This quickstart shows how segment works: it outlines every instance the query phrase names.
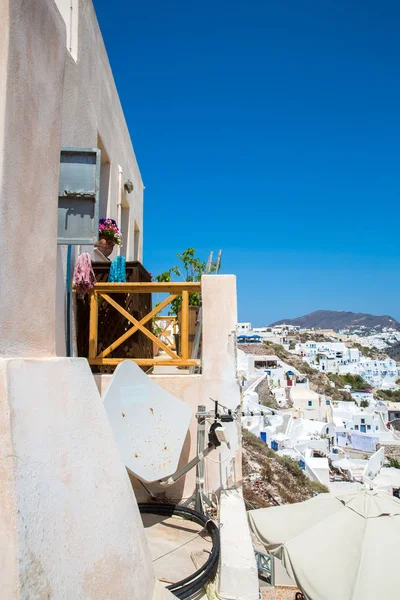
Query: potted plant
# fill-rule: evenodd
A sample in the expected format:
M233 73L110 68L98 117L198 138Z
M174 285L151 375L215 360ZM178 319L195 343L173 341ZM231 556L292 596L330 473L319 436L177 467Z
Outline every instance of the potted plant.
M115 245L121 245L121 234L118 228L116 221L112 219L108 218L102 218L99 222L99 239L96 246L102 253L106 258L111 254L113 250Z
M206 262L199 259L196 255L196 250L193 248L188 248L181 254L176 254L181 263L156 276L155 280L159 282L168 282L173 281L173 275L175 275L185 282L199 282L202 276L206 271ZM190 356L195 335L199 309L201 305L201 293L189 293L189 354ZM183 297L179 296L175 300L171 302L169 314L177 316L180 327L182 298ZM179 355L179 332L175 337L177 351ZM216 263L211 263L210 274L216 271Z

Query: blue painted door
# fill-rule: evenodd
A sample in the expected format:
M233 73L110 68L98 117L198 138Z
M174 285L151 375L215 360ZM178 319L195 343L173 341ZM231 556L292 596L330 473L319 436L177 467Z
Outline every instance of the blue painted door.
M366 431L366 425L361 425L360 427L360 431L365 433Z

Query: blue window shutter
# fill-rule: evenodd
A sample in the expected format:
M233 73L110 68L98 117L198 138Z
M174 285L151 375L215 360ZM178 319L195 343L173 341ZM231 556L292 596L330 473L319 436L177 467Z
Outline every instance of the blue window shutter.
M83 244L91 245L97 242L98 238L99 204L101 157L101 150L96 148L76 148L66 147L61 149L58 206L58 244L78 245Z

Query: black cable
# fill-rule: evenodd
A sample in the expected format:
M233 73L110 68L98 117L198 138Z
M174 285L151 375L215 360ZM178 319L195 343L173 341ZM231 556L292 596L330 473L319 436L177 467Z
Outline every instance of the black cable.
M177 516L183 517L200 525L208 532L212 539L212 547L210 555L205 564L189 576L167 587L175 596L181 600L186 600L201 590L204 586L214 574L217 568L218 564L220 549L220 541L219 530L215 522L205 515L192 509L179 505L169 504L139 503L138 506L141 513L151 514L155 514L168 517Z
M212 538L213 542L213 547L210 556L205 564L197 571L188 577L167 587L176 596L181 599L188 598L201 589L214 573L218 563L219 551L219 532L215 523L200 513L191 509L177 505L153 504L149 504L139 505L140 512L148 512L170 517L174 515L182 516L201 525L208 531Z
M194 594L202 589L202 588L212 576L217 568L219 555L219 532L215 523L200 513L191 509L177 505L150 504L139 505L140 512L148 512L170 517L174 515L181 516L193 521L205 528L211 536L213 541L213 546L210 556L205 564L194 573L184 579L169 586L168 589L177 597L183 600L189 598Z

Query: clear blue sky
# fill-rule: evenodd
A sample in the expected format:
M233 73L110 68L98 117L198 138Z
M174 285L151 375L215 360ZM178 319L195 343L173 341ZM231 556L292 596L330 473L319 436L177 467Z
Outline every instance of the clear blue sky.
M396 1L309 0L249 1L204 0L200 2L154 0L150 2L95 0L95 6L145 185L145 265L154 275L175 263L175 253L194 246L205 260L210 250L223 249L223 273L236 273L238 280L239 318L259 326L281 318L295 317L317 309L349 310L391 315L400 320L399 235L400 166L400 4Z

